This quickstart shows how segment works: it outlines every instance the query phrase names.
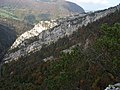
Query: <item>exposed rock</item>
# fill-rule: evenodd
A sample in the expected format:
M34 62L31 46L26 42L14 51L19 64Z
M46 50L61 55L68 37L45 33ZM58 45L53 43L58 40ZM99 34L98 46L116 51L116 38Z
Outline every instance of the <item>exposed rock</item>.
M97 12L90 14L85 14L75 15L68 17L59 19L55 21L53 21L47 22L47 26L46 24L42 22L37 25L31 30L27 32L26 32L23 34L18 38L17 39L14 43L9 51L6 55L4 59L4 61L9 61L7 60L13 61L11 60L16 60L22 56L29 55L27 54L33 53L40 50L42 47L42 46L46 44L46 45L50 45L52 42L56 42L59 38L63 38L64 36L68 36L70 35L80 27L85 26L89 23L93 22L103 17L104 17L109 14L114 13L117 9L118 11L118 6L116 7L110 8L110 9ZM86 40L86 44L85 48L87 48L88 42L88 40Z
M77 43L79 44L74 45L68 49L66 49L60 52L66 53L70 53L75 50L73 50L73 49L78 46L81 46L81 43Z
M42 60L45 62L49 61L55 58L53 56L49 56L51 57L48 57Z
M120 90L120 83L116 83L118 84L110 85L104 90Z
M39 24L35 25L35 27L31 30L24 33L18 38L16 40L11 47L11 49L14 49L15 48L25 40L39 35L43 30L46 30L56 26L58 24L56 22L52 21L41 21Z

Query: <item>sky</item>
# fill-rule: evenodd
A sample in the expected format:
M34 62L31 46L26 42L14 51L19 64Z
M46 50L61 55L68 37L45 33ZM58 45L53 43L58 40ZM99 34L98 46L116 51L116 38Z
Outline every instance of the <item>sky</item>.
M120 0L67 0L65 1L70 1L75 3L79 5L86 11L94 11L99 10L106 9L110 7L118 5L120 2Z

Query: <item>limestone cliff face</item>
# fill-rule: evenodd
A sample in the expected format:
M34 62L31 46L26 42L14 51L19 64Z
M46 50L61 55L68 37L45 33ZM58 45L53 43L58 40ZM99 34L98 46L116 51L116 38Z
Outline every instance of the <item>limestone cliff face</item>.
M35 27L29 31L27 31L24 33L18 38L16 40L11 47L11 49L13 49L20 45L21 43L30 38L37 36L43 31L51 28L57 25L58 24L52 21L41 21L39 24L35 25Z
M120 90L120 83L117 83L113 85L109 85L108 88L107 86L105 90Z
M35 25L35 27L31 30L24 33L19 37L18 37L14 43L11 47L7 54L5 56L4 60L6 63L13 60L16 60L21 57L26 55L30 55L30 54L40 50L41 49L43 45L49 45L53 42L58 42L56 41L60 38L63 38L64 36L68 36L70 35L80 27L85 26L89 23L93 22L111 13L113 13L120 8L120 5L117 6L112 8L110 8L106 10L96 12L89 14L83 14L75 15L67 17L53 21L47 21L38 23L40 24Z

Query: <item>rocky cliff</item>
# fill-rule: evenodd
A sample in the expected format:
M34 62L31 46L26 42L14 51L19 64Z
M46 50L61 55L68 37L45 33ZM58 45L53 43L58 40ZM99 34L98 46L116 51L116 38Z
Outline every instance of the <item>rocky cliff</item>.
M120 83L116 83L118 84L110 85L108 87L107 86L105 90L120 90Z
M5 56L4 61L8 62L9 61L16 60L21 57L26 55L30 55L30 54L40 50L42 47L42 46L46 45L50 45L51 43L55 42L59 39L65 37L63 36L68 36L70 35L80 27L85 26L89 23L93 22L100 19L101 18L106 16L110 14L115 12L115 11L119 10L120 6L119 4L118 6L107 9L102 11L98 11L90 14L83 14L75 15L68 17L63 18L53 21L40 22L39 24L38 24L31 30L22 34L21 36L17 38L13 45L12 44L11 48Z
M119 59L120 51L119 41L120 35L120 13L119 6L100 11L94 13L81 15L76 15L56 20L51 21L41 22L37 25L33 29L22 34L24 38L24 40L21 36L15 41L19 41L14 43L4 59L12 61L13 62L6 61L0 64L1 77L0 78L0 84L1 90L27 90L25 89L32 90L88 90L104 90L106 87L106 90L119 90L120 74L120 57Z
M5 51L11 46L18 36L19 36L23 33L31 29L32 27L33 29L33 25L27 23L17 20L9 18L1 17L0 15L0 61L1 59L4 55Z

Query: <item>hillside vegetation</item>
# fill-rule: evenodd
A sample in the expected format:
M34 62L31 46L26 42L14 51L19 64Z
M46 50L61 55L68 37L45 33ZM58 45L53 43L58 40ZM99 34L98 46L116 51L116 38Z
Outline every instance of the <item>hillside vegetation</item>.
M1 59L4 55L7 49L12 45L16 38L22 34L23 33L33 28L33 25L26 23L17 19L16 18L14 15L6 11L1 11L1 8L0 11L0 62L1 60Z
M0 17L9 18L14 19L18 19L17 16L16 16L13 14L5 10L1 9L0 10Z
M10 28L0 24L0 61L1 63L1 58L2 58L7 48L13 44L11 43L15 41L13 40L15 40L17 36L16 37L15 31Z
M84 9L81 7L74 3L63 0L11 0L7 1L9 0L3 0L5 1L1 1L0 6L1 9L3 9L2 11L3 13L3 10L5 10L3 14L2 12L1 14L2 16L14 18L16 19L17 18L21 20L25 21L31 24L35 24L37 23L41 20L46 20L55 19L60 17L64 17L70 15L74 13L85 13ZM9 14L8 12L9 10Z
M79 89L86 90L104 90L106 86L110 85L108 84L113 84L117 82L120 82L120 11L116 11L116 12L106 16L107 17L101 18L101 19L80 28L70 36L66 36L63 38L59 39L56 43L52 43L50 46L44 45L44 47L39 51L35 53L30 53L32 54L21 58L17 61L13 61L9 63L4 64L2 67L2 76L0 79L0 90L75 90ZM72 53L62 53L61 51L69 48L74 45L75 45L77 46L70 52ZM46 57L51 57L49 56L54 56L49 61L45 62L42 60ZM81 46L75 44L79 43L81 43Z

